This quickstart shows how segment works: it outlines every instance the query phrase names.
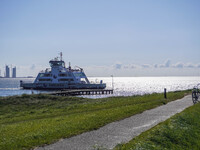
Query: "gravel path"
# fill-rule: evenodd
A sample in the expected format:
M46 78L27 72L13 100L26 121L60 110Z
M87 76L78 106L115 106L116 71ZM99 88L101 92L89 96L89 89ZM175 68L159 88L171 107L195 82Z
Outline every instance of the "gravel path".
M35 148L38 150L93 150L99 148L105 148L110 149L114 148L117 144L127 142L144 131L145 131L156 125L161 122L182 111L186 108L192 105L193 105L191 98L191 94L181 99L174 101L162 106L158 107L157 108L145 111L143 113L135 115L125 119L105 125L105 126L100 128L100 129L84 133L83 134L72 137L71 138L63 139L53 144L43 147Z

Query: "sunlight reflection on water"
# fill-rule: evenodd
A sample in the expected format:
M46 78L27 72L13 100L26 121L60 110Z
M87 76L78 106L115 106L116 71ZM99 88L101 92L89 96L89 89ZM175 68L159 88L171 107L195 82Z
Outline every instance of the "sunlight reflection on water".
M192 89L196 84L200 83L200 77L114 77L114 94L108 96L122 96L141 95L155 93L162 93L164 90L164 88L167 88L167 91L174 91L181 90ZM110 77L111 78L105 77L107 78L98 78L98 80L103 80L106 84L107 82L107 88L112 89L112 78ZM98 96L84 96L87 97L91 97L89 98L96 97L106 97L105 95L102 95ZM90 78L91 81L93 81L96 79L94 78Z

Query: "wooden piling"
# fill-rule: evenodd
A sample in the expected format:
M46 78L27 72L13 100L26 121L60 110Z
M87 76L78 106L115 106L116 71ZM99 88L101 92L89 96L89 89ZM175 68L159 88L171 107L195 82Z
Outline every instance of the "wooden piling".
M164 88L164 98L167 99L167 95L166 90L168 89Z

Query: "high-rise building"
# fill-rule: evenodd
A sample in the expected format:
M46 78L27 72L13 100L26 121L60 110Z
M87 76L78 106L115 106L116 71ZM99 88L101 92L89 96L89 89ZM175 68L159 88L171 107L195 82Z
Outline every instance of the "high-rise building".
M10 77L10 70L9 66L6 65L6 72L5 77L8 78Z
M16 67L15 67L13 68L12 69L12 78L16 78Z

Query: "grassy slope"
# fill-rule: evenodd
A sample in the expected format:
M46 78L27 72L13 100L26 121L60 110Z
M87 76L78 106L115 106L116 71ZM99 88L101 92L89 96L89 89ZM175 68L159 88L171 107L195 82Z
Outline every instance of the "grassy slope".
M153 150L165 150L163 149L169 150L167 149L174 150L172 149L178 150L182 149L199 150L200 148L200 103L199 103L195 105L174 116L162 123L161 123L153 128L143 133L128 143L123 145L119 145L115 148L118 150L136 150L140 149L140 150L144 149Z
M168 99L166 100L163 99L163 94L154 94L142 96L122 97L115 97L99 99L89 99L74 97L60 97L38 94L40 95L26 95L0 98L0 149L6 150L7 149L29 149L35 146L39 145L48 144L58 140L58 139L68 137L82 133L86 131L93 130L98 128L108 123L128 117L135 114L143 112L145 110L153 108L173 100L183 97L185 93L190 91L184 91L182 92L168 93Z

